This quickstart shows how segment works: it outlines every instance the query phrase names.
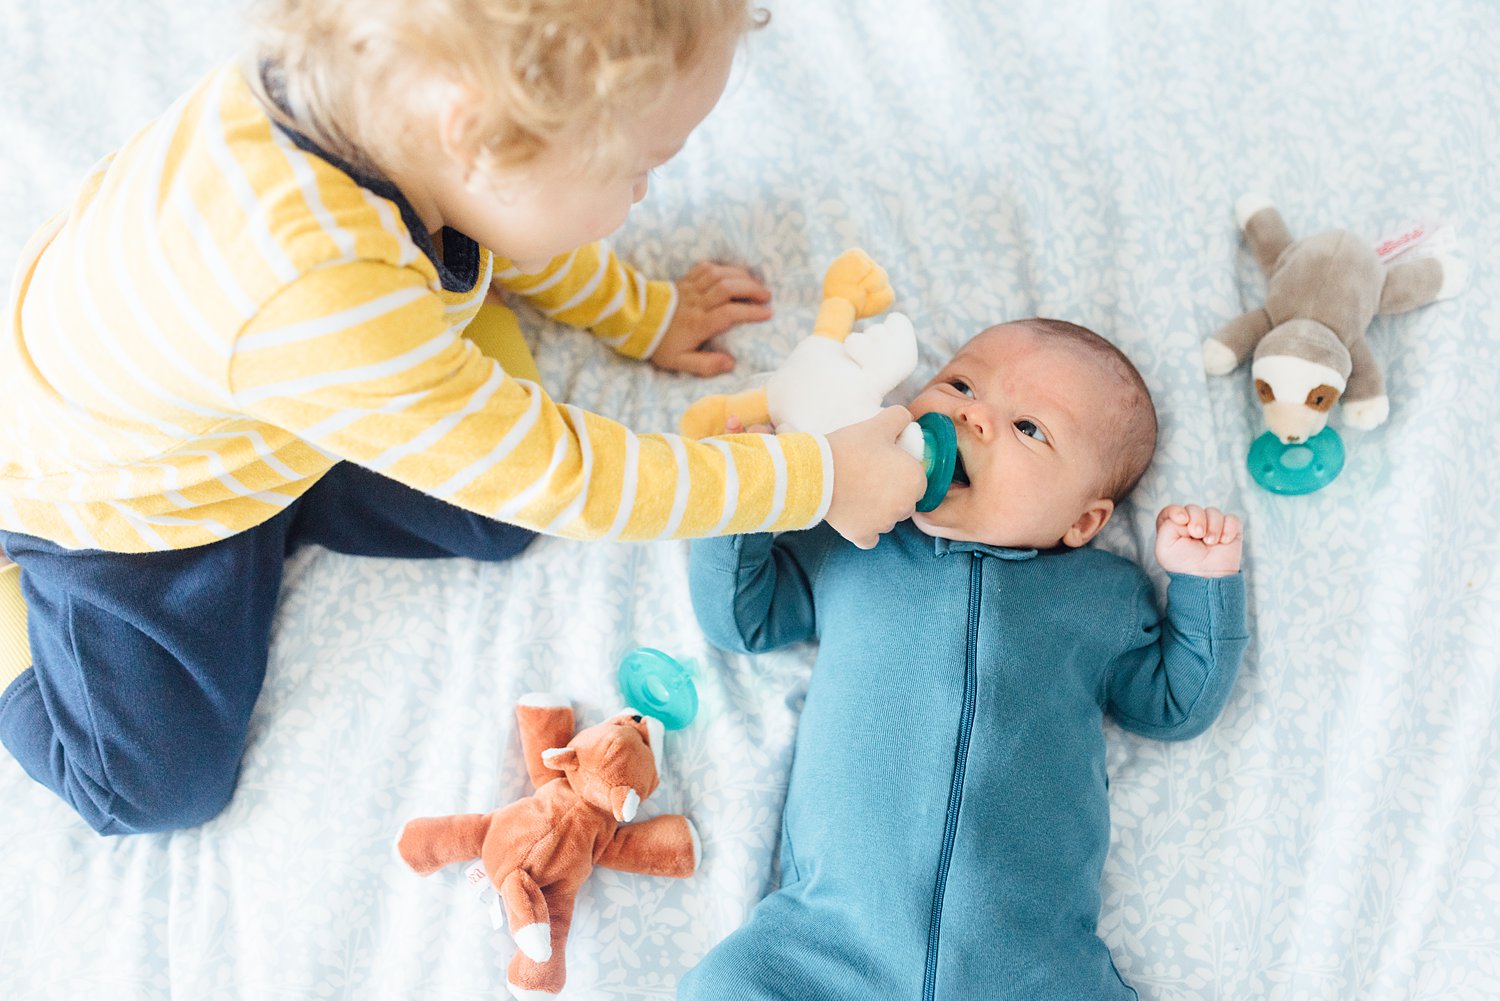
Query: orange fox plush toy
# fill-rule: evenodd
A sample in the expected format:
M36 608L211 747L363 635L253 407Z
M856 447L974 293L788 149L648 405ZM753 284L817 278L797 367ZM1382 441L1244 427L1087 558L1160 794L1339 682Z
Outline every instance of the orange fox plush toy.
M478 858L500 898L511 934L518 947L508 969L507 984L512 994L522 1001L554 997L565 983L564 951L577 892L595 865L636 873L684 878L696 872L701 849L697 833L690 821L681 815L666 815L623 827L659 784L658 758L663 730L658 722L629 711L573 735L574 716L567 702L551 695L524 695L517 708L518 732L535 794L488 814L468 814L412 820L403 830L396 847L405 863L424 876L450 863Z

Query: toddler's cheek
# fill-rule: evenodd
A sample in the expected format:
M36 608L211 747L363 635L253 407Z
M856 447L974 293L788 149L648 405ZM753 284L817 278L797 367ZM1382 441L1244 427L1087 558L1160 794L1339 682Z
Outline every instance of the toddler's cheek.
M593 228L596 234L592 239L602 239L612 234L621 228L624 224L634 203L628 199L620 199L617 204L612 204L602 209L593 218Z

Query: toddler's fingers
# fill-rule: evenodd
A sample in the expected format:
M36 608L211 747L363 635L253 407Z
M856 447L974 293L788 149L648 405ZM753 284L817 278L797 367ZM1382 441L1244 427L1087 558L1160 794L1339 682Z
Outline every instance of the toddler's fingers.
M773 311L769 306L759 303L727 300L711 310L708 317L710 329L715 329L716 334L740 324L764 322L772 317Z
M1159 512L1156 525L1158 532L1169 522L1179 526L1185 525L1188 521L1186 510L1180 505L1168 505Z
M660 360L657 365L702 378L723 374L732 371L736 365L732 356L721 352L687 351L674 357L664 364Z
M769 299L769 289L748 269L742 266L713 261L702 261L695 265L688 273L694 280L694 284L706 291L725 282L749 283L746 287L749 292L757 297L762 293Z
M704 287L693 291L692 296L702 308L711 310L728 302L738 300L763 302L769 300L769 294L761 295L756 290L762 288L748 279L727 277L715 279Z
M886 524L875 533L867 538L870 545L864 548L872 548L877 544L881 536L888 533L894 529L896 522L893 521Z
M1225 517L1224 528L1221 541L1226 544L1236 542L1243 535L1243 525L1241 519L1237 516L1232 514Z
M698 262L677 280L677 284L681 290L701 291L713 283L714 279L713 265L708 262Z
M771 298L771 292L766 286L745 272L736 270L718 278L710 293L712 299L716 304L733 299L767 304Z
M903 406L895 405L884 408L871 420L876 422L882 433L887 434L892 441L898 439L912 421L912 417L909 410Z

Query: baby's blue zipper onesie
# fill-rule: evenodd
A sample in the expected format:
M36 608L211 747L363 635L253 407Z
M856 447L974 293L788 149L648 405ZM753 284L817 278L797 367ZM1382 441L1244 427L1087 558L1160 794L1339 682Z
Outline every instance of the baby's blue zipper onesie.
M746 924L711 952L680 986L680 1001L916 1001L1133 999L1095 930L1109 826L1102 715L1146 736L1181 740L1204 731L1227 700L1246 641L1242 578L1171 577L1168 616L1160 616L1150 582L1137 566L1100 550L1013 550L927 538L906 522L869 551L857 550L825 527L781 536L743 536L695 542L692 559L693 603L708 637L722 648L753 652L814 638L821 643L800 725L783 820L782 887L759 904Z

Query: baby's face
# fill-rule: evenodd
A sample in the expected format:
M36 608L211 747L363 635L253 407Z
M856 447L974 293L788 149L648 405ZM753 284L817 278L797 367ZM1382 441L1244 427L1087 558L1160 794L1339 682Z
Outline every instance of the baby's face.
M965 345L908 406L915 417L932 411L948 416L955 425L962 475L956 477L943 502L933 512L915 514L914 523L929 536L1019 548L1047 548L1058 544L1081 545L1094 535L1113 511L1112 501L1097 496L1104 473L1100 420L1106 419L1099 401L1110 398L1108 380L1077 355L1018 325L998 325L983 332Z

